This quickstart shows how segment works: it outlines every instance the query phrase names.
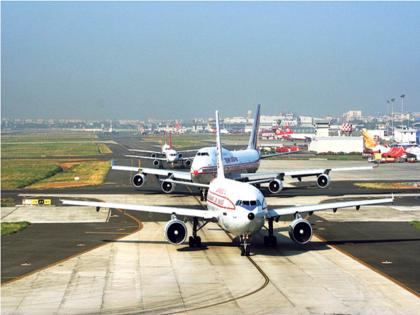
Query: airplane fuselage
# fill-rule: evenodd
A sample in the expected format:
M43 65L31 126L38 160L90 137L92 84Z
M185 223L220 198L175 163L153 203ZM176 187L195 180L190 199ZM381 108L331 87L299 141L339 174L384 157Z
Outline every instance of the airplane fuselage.
M224 170L226 177L235 178L235 174L246 173L254 173L258 170L260 162L260 155L258 151L253 149L249 149L232 151L223 148L222 152L223 152L222 156L224 165ZM191 177L193 182L207 184L216 177L217 166L216 168L216 147L207 147L199 150L194 158L191 168Z
M254 186L224 178L220 179L216 178L210 184L207 200L207 204L208 210L217 212L218 224L221 228L236 236L246 235L251 236L260 230L264 224L267 207L263 194L257 189Z

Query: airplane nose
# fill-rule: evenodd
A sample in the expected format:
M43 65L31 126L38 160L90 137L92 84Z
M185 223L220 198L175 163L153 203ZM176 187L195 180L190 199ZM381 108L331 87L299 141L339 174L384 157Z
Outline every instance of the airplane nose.
M248 214L248 219L252 221L255 217L254 212L253 214L252 212Z

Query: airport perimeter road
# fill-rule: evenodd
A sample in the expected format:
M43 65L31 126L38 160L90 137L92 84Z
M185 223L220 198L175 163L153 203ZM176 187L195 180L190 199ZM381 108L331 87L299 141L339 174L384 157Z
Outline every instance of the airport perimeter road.
M340 313L351 314L418 314L420 302L417 296L372 269L315 237L310 245L299 247L287 237L288 222L279 222L275 226L279 241L278 248L264 248L261 235L255 237L253 256L249 258L240 256L238 247L233 245L231 239L216 224L209 224L200 232L205 246L201 249L191 250L187 245L175 246L166 243L163 233L165 222L155 222L153 215L127 212L136 216L141 230L118 240L107 242L103 246L66 260L21 279L2 286L2 314L28 313L33 314L57 313L63 314L106 313L122 313L127 314L150 313L170 314L176 312L184 312L192 314L246 314L265 313L288 314ZM156 204L155 195L97 195L97 199L133 203ZM158 202L163 205L174 205L199 206L198 201L191 196L164 196Z

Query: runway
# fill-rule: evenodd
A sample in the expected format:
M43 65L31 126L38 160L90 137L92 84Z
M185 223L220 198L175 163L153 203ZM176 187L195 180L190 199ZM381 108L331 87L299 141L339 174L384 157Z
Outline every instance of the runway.
M320 191L311 181L296 185L290 181L280 195L267 197L270 206L325 202L329 200L370 197L393 193L399 194L394 205L385 207L362 207L360 211L344 210L336 213L324 212L311 218L316 235L310 244L298 247L287 236L288 222L279 221L274 227L279 241L277 248L265 248L262 241L263 232L254 238L251 258L241 257L238 248L224 231L212 223L199 232L204 242L203 248L192 250L186 245L172 246L165 241L163 231L169 216L114 211L108 223L81 223L33 224L26 230L2 239L2 283L2 314L30 313L35 314L55 313L60 314L114 313L123 314L153 313L222 314L278 314L416 314L419 307L419 272L420 256L413 254L420 251L420 232L407 223L420 218L419 189L367 189L354 186L349 178L355 174L343 173L334 175L331 187ZM24 195L52 195L120 202L201 208L201 204L195 196L182 189L171 195L162 194L154 181L149 182L144 190L134 191L129 181L129 173L111 171L103 186L73 189L34 191L18 190L1 192L5 195L20 198ZM420 173L402 164L395 164L390 167L374 170L376 178L370 174L358 176L358 181L373 182L395 181L393 175L400 173L404 181L419 181ZM282 160L261 164L261 170L298 167L314 168L323 166L324 161L300 161L296 163ZM336 167L347 163L331 161ZM126 146L119 145L121 156Z

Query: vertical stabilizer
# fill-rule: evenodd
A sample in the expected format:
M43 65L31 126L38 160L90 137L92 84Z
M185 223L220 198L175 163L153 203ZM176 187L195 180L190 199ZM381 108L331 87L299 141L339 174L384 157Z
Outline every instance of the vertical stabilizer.
M366 129L362 129L362 133L363 139L364 147L368 149L373 149L377 144L375 140L370 136Z
M260 118L260 109L261 105L259 104L258 104L255 112L253 125L249 140L248 147L246 148L256 150L257 148L257 143L259 130Z
M220 112L216 111L216 148L217 168L217 178L224 178L224 172L222 154L222 149L220 135L219 117L219 113Z
M172 132L169 132L169 147L172 149L173 148L172 143Z

